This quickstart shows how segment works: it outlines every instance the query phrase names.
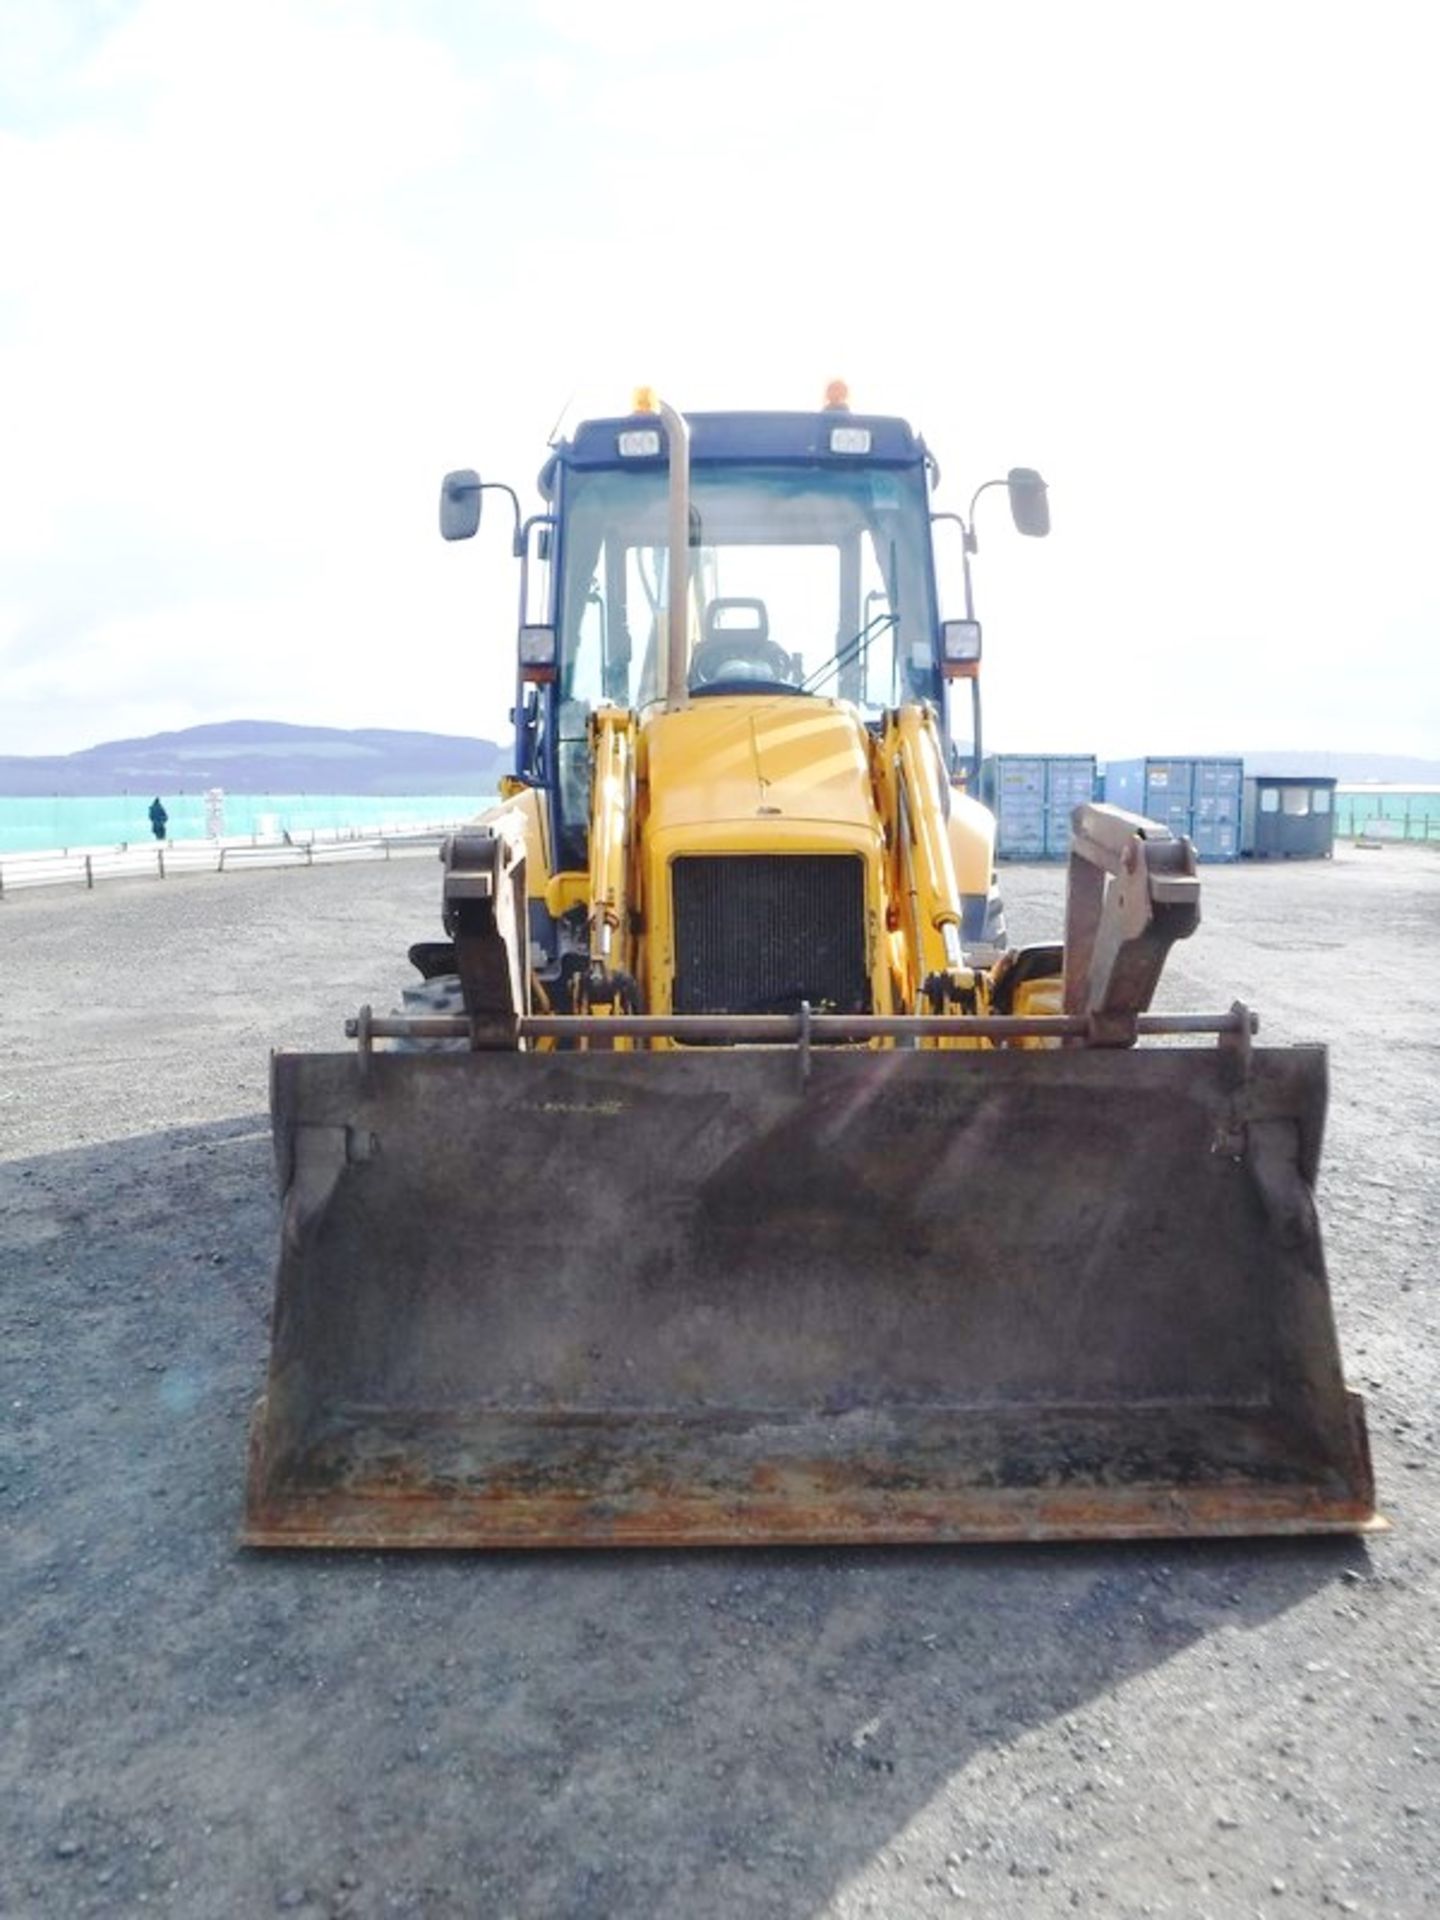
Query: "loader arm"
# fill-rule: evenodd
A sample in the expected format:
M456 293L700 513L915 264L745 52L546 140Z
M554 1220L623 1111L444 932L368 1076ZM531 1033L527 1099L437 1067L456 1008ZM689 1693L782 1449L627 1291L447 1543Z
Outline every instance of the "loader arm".
M635 980L630 903L635 801L635 720L629 710L603 707L592 718L593 753L592 804L589 844L588 928L590 964L581 989L581 1008L640 1012Z
M906 995L912 1007L922 996L937 1013L974 983L962 964L960 896L946 820L946 788L940 744L932 715L920 706L906 706L887 714L879 745L880 772L879 793L893 859L893 894L911 965Z

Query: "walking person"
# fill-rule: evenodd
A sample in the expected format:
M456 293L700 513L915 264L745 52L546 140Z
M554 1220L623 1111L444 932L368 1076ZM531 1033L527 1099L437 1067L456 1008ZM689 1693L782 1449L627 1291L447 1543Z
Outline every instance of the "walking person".
M148 816L153 834L157 841L163 842L166 838L168 814L159 796L155 796L148 810Z

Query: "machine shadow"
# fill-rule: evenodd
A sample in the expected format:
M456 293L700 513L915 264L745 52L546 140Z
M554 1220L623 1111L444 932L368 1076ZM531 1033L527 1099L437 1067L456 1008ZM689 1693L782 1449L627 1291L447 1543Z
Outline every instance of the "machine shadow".
M223 1122L0 1165L0 1287L13 1327L3 1360L13 1439L4 1495L13 1536L4 1681L21 1736L22 1789L6 1816L8 1853L48 1898L68 1869L53 1843L56 1808L85 1845L144 1831L164 1813L166 1877L215 1891L192 1912L260 1910L287 1888L323 1904L347 1878L359 1883L348 1912L814 1916L930 1809L938 1879L948 1846L984 1851L992 1838L957 1777L1097 1701L1123 1720L1125 1686L1200 1645L1266 1627L1366 1562L1362 1545L1342 1540L989 1549L491 1554L253 1553L238 1549L247 1413L263 1379L276 1220L266 1120L243 1114ZM151 1884L138 1846L128 1895Z
M485 1562L485 1588L521 1605L527 1637L511 1643L510 1700L531 1759L524 1777L488 1770L487 1834L465 1850L477 1884L498 1899L526 1884L537 1913L768 1913L794 1920L816 1914L922 1817L936 1883L952 1847L985 1854L997 1838L961 1780L968 1768L1098 1702L1125 1719L1118 1698L1128 1684L1213 1636L1259 1631L1367 1562L1359 1542L1328 1540L969 1549L892 1549L515 1556ZM494 1600L477 1598L455 1619L458 1633L493 1618ZM1021 1842L1033 1860L1045 1859L1044 1819ZM441 1725L462 1742L463 1694ZM542 1840L538 1853L512 1846L506 1836L526 1831ZM403 1579L424 1581L426 1568L411 1556Z

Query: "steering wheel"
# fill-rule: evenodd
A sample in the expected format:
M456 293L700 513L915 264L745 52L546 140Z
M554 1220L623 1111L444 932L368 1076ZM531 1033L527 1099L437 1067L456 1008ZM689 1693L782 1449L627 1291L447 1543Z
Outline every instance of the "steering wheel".
M699 642L691 657L689 678L692 688L699 690L731 681L761 681L791 688L795 688L794 663L790 654L778 644L753 632L738 631L717 633Z

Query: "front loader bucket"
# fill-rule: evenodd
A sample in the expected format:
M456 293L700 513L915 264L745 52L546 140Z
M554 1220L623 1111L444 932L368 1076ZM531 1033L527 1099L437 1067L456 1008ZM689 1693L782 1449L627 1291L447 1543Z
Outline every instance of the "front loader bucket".
M1326 1099L1324 1051L1176 1047L1126 1052L708 1048L645 1052L292 1055L275 1060L274 1121L284 1199L271 1372L253 1429L245 1539L262 1546L449 1547L979 1541L1354 1531L1376 1524L1362 1407L1343 1384L1312 1197Z

